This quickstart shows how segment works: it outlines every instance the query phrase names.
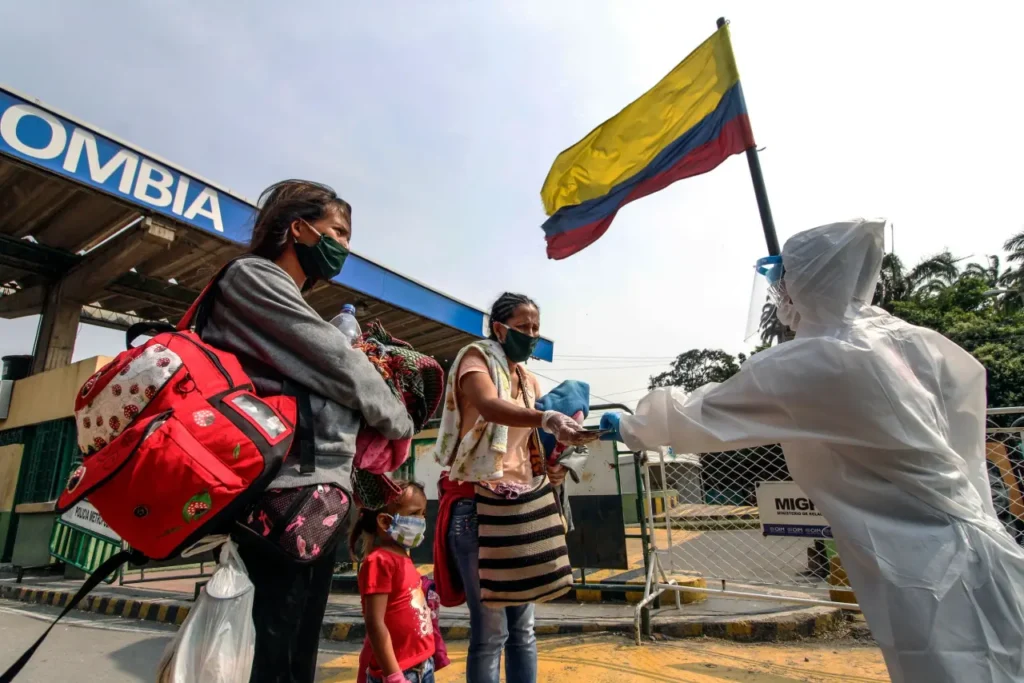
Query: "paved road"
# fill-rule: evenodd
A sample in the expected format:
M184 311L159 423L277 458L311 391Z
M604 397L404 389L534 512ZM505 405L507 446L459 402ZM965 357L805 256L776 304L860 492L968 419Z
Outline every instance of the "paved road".
M79 613L73 613L62 620L17 679L17 683L153 683L157 663L176 630L173 626ZM5 668L38 637L57 613L55 609L0 600L0 668ZM336 677L340 670L338 665L328 667L328 663L353 650L354 646L341 643L322 643L327 647L321 650L320 659L326 678ZM350 679L346 677L337 680L355 680L354 673Z
M660 642L638 648L624 637L598 634L578 637L549 637L540 639L539 680L546 682L631 683L669 682L702 683L839 683L885 683L888 679L878 649L849 641L837 641L791 645L743 645L706 639ZM58 627L18 679L18 683L152 683L156 663L173 633L172 627L88 614L70 617L69 625ZM0 600L0 666L5 666L41 633L56 610ZM356 648L350 644L324 643L330 647L321 650L319 682L349 683L355 680ZM464 640L451 646L452 665L437 675L438 683L454 683L465 680L466 645Z
M824 581L807 574L808 564L807 549L813 546L813 540L807 538L763 536L759 529L736 529L732 530L705 531L688 536L686 531L674 531L672 555L677 569L710 577L727 579L741 583L758 583L788 585L822 585Z

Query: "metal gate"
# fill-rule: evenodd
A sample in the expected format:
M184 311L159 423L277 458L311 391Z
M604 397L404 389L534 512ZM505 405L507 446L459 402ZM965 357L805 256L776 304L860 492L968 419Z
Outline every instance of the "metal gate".
M54 525L50 540L50 554L68 564L90 574L102 563L121 550L121 544L85 530L76 528L58 519ZM115 577L111 576L104 581L109 584L113 582Z

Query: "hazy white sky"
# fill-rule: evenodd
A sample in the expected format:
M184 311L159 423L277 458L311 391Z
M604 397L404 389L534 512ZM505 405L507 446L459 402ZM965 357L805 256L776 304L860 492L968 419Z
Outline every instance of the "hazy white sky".
M721 14L732 19L733 42L780 237L854 215L883 215L895 222L895 249L908 262L948 247L959 256L997 254L1005 238L1024 228L1021 126L1024 5L1016 2L957 4L939 13L913 10L910 3L618 2L374 2L173 2L39 0L0 5L0 81L250 197L282 177L307 177L329 183L354 204L356 251L483 309L504 289L525 291L541 303L543 333L556 341L556 364L535 369L551 377L587 379L596 394L634 401L662 359L699 346L741 351L754 260L766 253L745 159L736 156L708 175L686 180L622 210L606 237L567 262L545 260L539 188L555 155L652 85L713 31ZM0 321L0 353L30 352L35 320ZM121 350L121 334L83 326L75 358Z

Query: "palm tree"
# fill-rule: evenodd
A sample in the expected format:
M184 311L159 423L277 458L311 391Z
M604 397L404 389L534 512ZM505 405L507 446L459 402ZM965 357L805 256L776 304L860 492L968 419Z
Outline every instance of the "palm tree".
M913 288L906 271L900 258L895 253L888 253L883 258L879 281L876 287L876 291L873 304L891 310L891 304L898 301L905 301L910 299L913 293Z
M1008 253L1006 259L1009 263L1016 264L1015 268L1011 267L1005 275L1004 286L1020 291L1024 285L1024 231L1016 234L1004 243L1004 248Z
M913 290L916 295L932 296L951 286L960 276L959 262L964 259L955 257L947 250L923 260L910 272L909 277Z
M982 280L992 289L1013 285L1016 278L1016 273L1013 268L1001 269L1001 258L995 254L988 257L988 265L973 263L968 264L962 273L962 277L973 277Z
M1005 242L1003 246L1004 250L1008 252L1007 260L1013 263L1024 263L1024 231L1016 234Z
M902 301L908 301L936 295L954 283L960 276L959 262L963 259L954 257L948 250L924 259L908 271L898 256L892 253L884 255L882 263L880 277L874 300L875 305L891 310L892 304Z
M1024 230L1009 238L1003 245L1008 254L1006 260L1011 263L1016 264L1016 268L1011 268L1004 274L1004 280L1000 283L1006 288L1015 290L1018 294L1017 301L1024 295Z
M976 263L968 264L960 277L980 279L990 290L986 295L996 297L997 305L1007 312L1019 310L1024 302L1024 292L1022 292L1021 269L1008 268L1002 270L1000 257L995 254L988 257L988 266Z

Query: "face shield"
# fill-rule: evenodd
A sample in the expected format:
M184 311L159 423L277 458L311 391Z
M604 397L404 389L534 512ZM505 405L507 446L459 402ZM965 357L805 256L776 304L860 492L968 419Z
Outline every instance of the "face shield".
M757 338L763 328L773 321L777 304L782 299L784 292L784 286L782 278L784 270L781 255L763 257L754 263L754 276L744 341L749 343Z

